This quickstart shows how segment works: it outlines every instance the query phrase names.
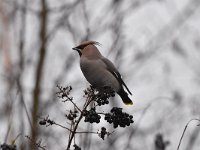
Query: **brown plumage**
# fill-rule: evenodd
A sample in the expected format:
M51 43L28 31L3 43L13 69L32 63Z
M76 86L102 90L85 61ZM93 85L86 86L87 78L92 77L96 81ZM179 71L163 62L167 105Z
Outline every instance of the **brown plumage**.
M95 45L101 45L97 42L93 41L84 41L86 42L82 42L79 46L73 48L73 50L79 51L78 52L80 56L80 66L83 73L85 77L90 84L95 87L103 87L108 86L112 88L120 96L124 103L128 105L132 105L133 104L131 100L128 96L127 92L125 92L124 87L125 87L129 94L133 95L132 94L122 79L120 74L112 62L103 56L101 54Z

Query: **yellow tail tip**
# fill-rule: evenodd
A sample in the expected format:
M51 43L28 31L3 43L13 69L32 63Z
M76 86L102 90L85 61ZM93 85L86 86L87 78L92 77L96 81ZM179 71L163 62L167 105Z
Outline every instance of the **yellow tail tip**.
M132 101L130 102L126 102L125 105L130 105L128 106L133 105L133 102Z

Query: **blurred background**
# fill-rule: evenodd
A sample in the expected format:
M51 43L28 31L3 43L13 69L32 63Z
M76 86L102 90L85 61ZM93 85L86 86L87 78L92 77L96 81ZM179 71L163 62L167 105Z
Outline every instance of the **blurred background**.
M111 125L105 123L89 125L81 121L82 126L79 130L96 131L104 125L111 132L116 131L104 141L96 135L82 134L76 137L76 143L84 150L94 149L101 150L143 150L167 150L176 149L185 126L190 119L200 118L200 0L103 0L99 1L89 0L4 0L0 0L0 122L0 144L5 143L10 144L17 137L16 144L18 149L23 150L31 149L31 142L24 136L29 136L33 139L41 142L48 150L59 149L66 149L69 133L63 129L55 126L46 127L38 125L38 118L49 115L54 120L66 126L68 125L64 115L73 106L68 103L63 103L55 96L57 84L64 86L71 85L73 89L72 94L77 105L81 107L84 103L83 90L89 85L81 73L79 66L79 54L71 50L83 41L88 40L97 41L102 44L99 48L102 54L110 59L120 71L125 82L133 94L131 98L134 102L134 106L125 106L117 95L112 99L108 107L121 107L134 117L134 124L127 128L113 129ZM200 128L196 127L197 122L193 121L188 127L180 148L184 150L199 150L200 144Z

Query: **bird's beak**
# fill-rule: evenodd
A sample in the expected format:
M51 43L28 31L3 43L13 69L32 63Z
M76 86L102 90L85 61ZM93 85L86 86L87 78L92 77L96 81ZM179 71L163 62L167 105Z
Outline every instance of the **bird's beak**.
M76 47L72 48L73 50L80 51L80 49Z

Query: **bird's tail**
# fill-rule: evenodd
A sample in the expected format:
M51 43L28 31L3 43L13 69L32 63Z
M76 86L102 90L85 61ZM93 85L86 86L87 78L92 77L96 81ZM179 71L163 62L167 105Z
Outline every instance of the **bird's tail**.
M123 90L125 89L121 89L118 93L122 100L126 105L133 105L133 104L132 100L128 97L128 94Z

